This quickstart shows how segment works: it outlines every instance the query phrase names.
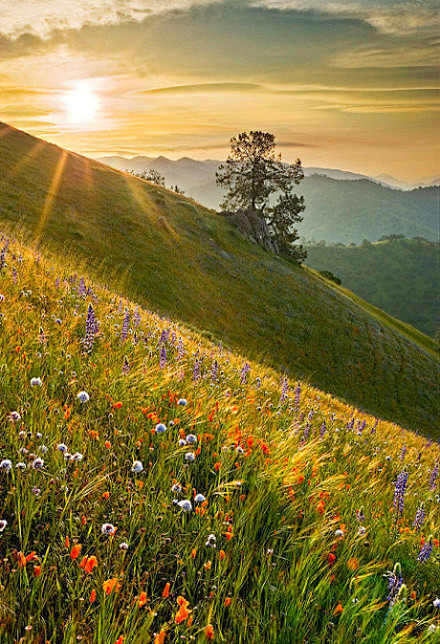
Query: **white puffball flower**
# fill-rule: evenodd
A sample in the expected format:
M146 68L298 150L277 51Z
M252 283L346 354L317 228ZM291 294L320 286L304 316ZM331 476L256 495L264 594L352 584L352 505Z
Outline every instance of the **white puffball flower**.
M187 511L191 511L192 509L192 505L190 501L188 500L182 500L177 503L177 504L182 510Z
M158 434L160 434L166 432L167 428L165 424L161 423L158 423L155 428L155 432Z
M136 459L133 463L131 470L131 471L135 473L139 473L143 471L143 465L141 461L137 460Z
M199 493L194 497L194 501L197 503L203 503L206 499L204 495Z
M189 444L193 444L197 443L197 437L193 434L188 434L186 437L186 442Z
M0 461L0 470L3 470L8 472L11 470L12 466L12 462L8 459L4 459Z
M195 454L193 452L189 452L185 454L185 460L191 462L193 462L195 459Z
M37 386L41 387L42 386L42 382L41 378L37 377L33 377L30 381L30 385L33 387Z
M34 469L40 469L43 467L44 463L43 459L39 457L36 457L32 463L33 470Z
M183 398L182 398L178 400L177 404L181 406L186 406L187 404L187 400Z
M89 401L90 399L89 395L86 391L82 391L77 394L77 397L81 403L85 403Z

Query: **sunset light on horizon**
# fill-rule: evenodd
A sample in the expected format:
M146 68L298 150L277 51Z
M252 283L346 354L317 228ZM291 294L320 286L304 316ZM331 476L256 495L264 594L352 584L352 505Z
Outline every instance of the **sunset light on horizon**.
M436 174L438 151L438 4L433 1L392 2L384 0L330 2L286 0L171 0L167 2L130 0L122 6L115 0L87 0L78 3L21 1L3 9L0 30L0 119L8 124L87 156L134 155L225 159L230 138L242 130L260 129L273 132L284 158L292 162L299 156L304 165L339 168L374 176L385 172L410 181Z

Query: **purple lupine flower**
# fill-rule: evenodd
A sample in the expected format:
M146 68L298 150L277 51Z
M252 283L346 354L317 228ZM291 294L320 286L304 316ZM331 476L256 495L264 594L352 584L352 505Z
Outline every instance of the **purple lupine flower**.
M89 303L87 312L86 323L86 329L84 338L83 343L85 353L90 353L92 350L94 341L96 324L95 326L95 315L93 307L91 303Z
M194 363L193 374L193 381L196 382L200 379L200 364L199 360L196 360Z
M160 360L159 367L162 369L166 366L167 362L167 358L165 346L163 344L161 347L160 356Z
M58 276L55 281L55 286L58 290L60 285L60 280Z
M124 316L121 332L121 342L125 342L128 336L129 325L130 317L128 309L126 309Z
M386 600L390 602L390 607L393 606L396 601L401 587L403 583L403 578L401 574L401 567L399 563L396 563L394 567L393 571L388 571L384 576L388 578L388 590L389 592Z
M361 435L365 428L366 424L366 420L364 419L363 421L358 423L358 435Z
M437 460L431 473L429 485L430 485L430 489L431 491L435 490L436 486L436 483L439 471L439 465Z
M433 549L433 544L432 537L430 537L427 542L423 545L417 558L417 560L421 563L426 563L430 557L431 554Z
M133 320L134 324L135 327L138 328L140 324L140 315L138 306L136 306Z
M301 390L301 385L299 381L295 389L295 395L294 402L296 410L299 411L300 400Z
M256 386L258 390L261 386L261 379L262 378L258 377L256 379Z
M18 276L17 271L15 267L14 266L12 271L13 279L13 283L16 284L17 284L17 278Z
M124 356L122 371L123 374L127 376L130 371L130 365L127 356Z
M174 329L173 328L171 335L171 342L174 346L177 340L177 336Z
M8 247L4 246L1 251L0 254L0 271L4 269L6 266L6 252L7 248Z
M354 426L355 420L353 416L348 423L346 425L346 429L348 430L352 430Z
M158 344L159 347L162 343L163 344L167 343L168 339L168 334L167 330L164 329L161 334Z
M423 525L425 518L426 514L424 504L422 503L418 509L416 513L413 525L416 529L419 529Z
M287 399L288 383L287 379L288 378L284 377L281 391L280 404L281 405L285 403Z
M408 473L404 469L398 476L395 487L394 498L393 504L398 514L403 513L405 492L408 478Z
M211 374L211 379L215 382L217 381L218 375L218 364L217 360L214 360L212 365Z
M323 438L326 432L326 428L327 429L325 420L324 420L321 426L320 431L320 437Z
M81 277L78 287L78 296L81 297L85 297L86 295L86 289L85 282L83 277Z
M403 462L404 460L407 449L407 447L408 446L404 445L401 451L400 457L400 461Z
M241 380L241 384L245 384L247 381L247 374L249 373L250 369L250 367L248 363L245 363L242 368L240 376Z
M47 336L45 333L43 328L41 326L39 329L39 343L42 344L46 344L47 342Z
M181 337L179 337L178 344L178 349L177 358L178 360L182 360L184 356L184 350L183 341Z
M356 511L356 520L360 523L364 523L365 519L365 516L364 509L362 506L360 509Z

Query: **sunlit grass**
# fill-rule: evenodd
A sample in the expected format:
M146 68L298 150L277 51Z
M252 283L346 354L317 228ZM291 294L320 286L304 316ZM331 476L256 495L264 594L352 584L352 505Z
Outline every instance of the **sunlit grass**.
M281 375L210 342L184 327L149 312L71 272L62 263L50 262L3 238L0 277L0 375L1 379L0 520L8 521L0 534L0 642L123 644L195 642L253 643L322 642L438 642L439 610L432 603L440 595L438 533L439 490L433 471L440 454L438 444L365 414L308 385L282 379ZM400 562L404 585L390 603L386 573ZM393 505L396 479L403 470L409 473L402 514ZM84 343L90 304L98 324L92 328L90 353ZM433 551L425 564L417 560L421 547L433 537ZM426 515L422 527L413 527L416 511L424 504ZM174 503L185 500L192 504L189 512ZM132 472L134 461L142 462L142 472ZM166 424L166 432L156 433L158 423ZM70 457L59 450L64 443Z

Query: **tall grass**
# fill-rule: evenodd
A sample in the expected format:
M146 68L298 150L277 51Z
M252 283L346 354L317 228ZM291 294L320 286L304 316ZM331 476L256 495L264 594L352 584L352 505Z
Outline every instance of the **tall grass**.
M21 246L3 239L0 275L0 379L0 521L0 602L0 642L13 643L169 644L183 641L239 643L334 642L439 642L439 610L433 603L440 594L438 534L439 491L434 469L439 457L439 446L394 425L369 416L308 385L290 381L285 394L279 374L247 360L88 281L87 276L70 274L62 264L51 264ZM394 507L395 482L403 470L409 472L402 513ZM389 598L387 575L400 563L404 585ZM96 315L91 352L84 343L89 304ZM434 549L426 563L418 561L420 549L431 537ZM426 515L422 526L413 527L415 515L423 503ZM132 471L135 461L142 462L143 471ZM185 499L192 505L190 511L180 507Z

